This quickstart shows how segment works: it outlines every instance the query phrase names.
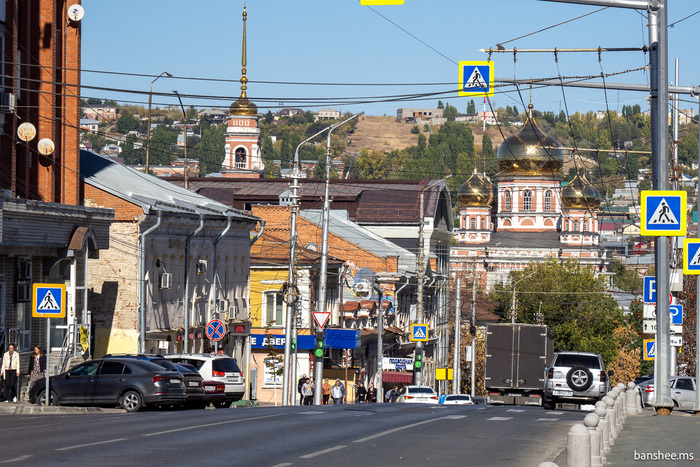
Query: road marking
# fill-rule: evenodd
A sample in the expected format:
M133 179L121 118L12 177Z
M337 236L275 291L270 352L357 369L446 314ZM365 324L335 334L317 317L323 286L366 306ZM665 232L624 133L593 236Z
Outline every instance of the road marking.
M522 409L508 409L507 412L513 412L518 413L523 412L526 410Z
M307 459L311 458L331 452L338 450L347 448L347 446L343 445L339 445L327 449L308 454L299 457L303 459Z
M281 463L279 464L278 464L272 467L287 467L293 465L292 463Z
M106 444L118 442L127 440L127 438L118 438L116 439L108 440L91 443L89 443L78 445L70 446L59 448L53 449L56 451L62 451L81 448Z
M279 417L287 414L275 414L273 415L269 415L242 419L232 420L228 420L220 422L216 422L202 425L189 426L158 432L151 433L147 433L143 435L148 437L172 433L176 432L210 427L241 422L246 421L262 419L268 418Z
M466 415L447 415L449 416L440 417L443 419L454 420L464 418L466 418Z
M557 418L539 418L534 421L559 421L559 419Z
M321 411L307 411L305 412L301 412L298 414L312 415L325 413Z
M510 420L514 417L494 417L487 419L487 421L505 421Z
M353 441L355 443L359 443L367 441L387 435L400 431L418 426L435 421L439 419L431 419L420 422L393 429L363 438L358 439Z
M31 455L25 455L19 457L2 461L0 461L0 464L18 462L20 462L29 458L34 457Z

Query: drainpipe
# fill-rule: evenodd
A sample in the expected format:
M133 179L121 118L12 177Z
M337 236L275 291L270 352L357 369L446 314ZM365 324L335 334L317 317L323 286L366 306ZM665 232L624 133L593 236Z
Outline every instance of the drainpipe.
M261 220L260 221L260 230L256 235L250 242L250 246L252 247L257 241L263 233L265 228L266 222L267 221Z
M245 347L245 367L246 377L245 375L246 386L244 396L244 400L251 400L251 391L250 374L251 352L251 340L249 335ZM266 221L260 219L260 231L256 235L250 242L251 248L261 236L264 232Z
M146 273L145 258L145 240L147 236L160 227L162 219L162 210L157 210L157 220L155 224L144 232L139 235L139 251L138 260L139 282L139 307L138 326L139 330L138 353L145 353L146 319L146 290L145 277Z
M217 249L219 241L227 234L230 229L232 222L232 217L227 215L227 224L225 228L217 238L213 242L212 274L212 282L210 290L209 303L209 318L213 319L214 318L218 319L221 310L219 310L218 291L218 262ZM215 352L218 353L218 340L215 343ZM214 313L210 313L213 308Z
M190 245L191 239L197 235L203 230L204 224L204 214L199 214L199 227L186 239L185 258L185 265L184 278L185 282L184 313L184 345L183 349L185 354L189 352L189 306L190 302L189 293L189 279L190 263L189 259L190 253Z

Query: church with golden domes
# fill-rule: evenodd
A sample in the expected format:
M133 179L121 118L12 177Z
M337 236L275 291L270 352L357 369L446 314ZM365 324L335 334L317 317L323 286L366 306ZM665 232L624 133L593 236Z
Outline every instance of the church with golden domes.
M247 13L244 6L243 15L242 69L241 84L241 92L239 98L230 106L225 139L225 157L221 171L223 176L251 176L258 177L263 170L264 166L261 155L261 139L258 110L257 106L247 98L247 79L246 27Z
M527 119L519 132L505 139L498 149L497 156L499 171L494 177L495 186L485 174L474 173L458 190L459 213L459 227L454 229L455 242L451 249L451 270L456 272L476 269L488 291L495 283L506 281L510 272L524 269L531 261L546 261L552 258L577 260L582 264L603 271L607 270L607 262L604 250L600 247L597 215L601 200L601 194L580 173L562 187L565 150L554 138L541 131L532 115L532 104L530 104Z

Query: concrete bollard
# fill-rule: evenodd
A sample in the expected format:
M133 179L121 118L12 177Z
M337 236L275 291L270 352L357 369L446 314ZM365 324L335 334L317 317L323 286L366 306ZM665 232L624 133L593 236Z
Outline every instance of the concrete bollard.
M638 386L635 391L636 392L637 408L637 414L641 415L642 413L643 415L643 409L642 394L641 390Z
M609 396L604 396L603 401L606 405L606 420L608 425L609 431L609 437L608 435L609 442L609 446L613 446L615 440L617 436L616 431L616 425L614 417L614 412L613 408L614 402L613 398Z
M637 410L637 395L636 386L633 382L629 382L627 386L627 390L625 394L626 398L626 410L627 416L634 416L638 415Z
M574 424L568 433L567 440L567 467L591 467L591 453L590 436L587 428L581 424Z
M584 424L588 429L590 438L591 452L591 467L602 467L600 452L600 434L597 430L597 426L599 423L599 417L594 413L588 413L584 419Z
M606 454L610 452L609 441L609 430L606 418L606 404L599 400L595 405L594 413L599 417L599 421L597 429L600 434L600 450L601 464L606 464Z

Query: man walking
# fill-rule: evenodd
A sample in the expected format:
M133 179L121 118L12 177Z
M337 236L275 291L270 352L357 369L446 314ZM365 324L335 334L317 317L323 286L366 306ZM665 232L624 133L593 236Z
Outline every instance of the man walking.
M5 402L17 402L17 383L20 372L20 359L14 343L9 343L8 350L3 356L2 361L2 374L4 382L3 389L3 395Z

